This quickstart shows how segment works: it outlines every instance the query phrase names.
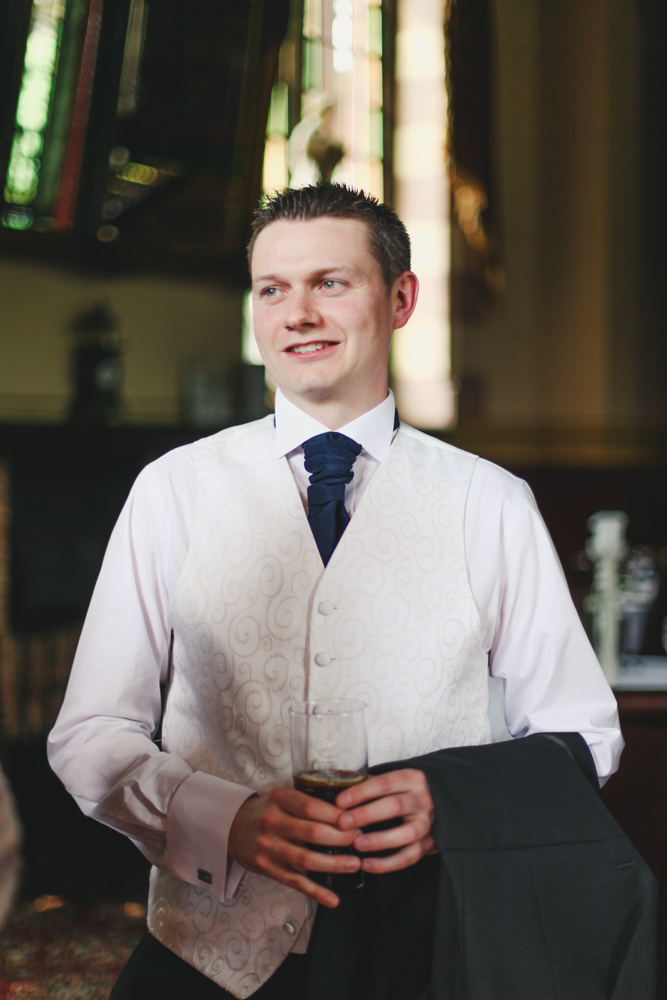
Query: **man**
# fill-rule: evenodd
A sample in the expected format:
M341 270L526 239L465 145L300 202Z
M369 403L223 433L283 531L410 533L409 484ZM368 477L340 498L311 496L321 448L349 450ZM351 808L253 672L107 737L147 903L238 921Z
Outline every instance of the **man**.
M335 909L338 899L303 873L363 870L378 875L411 867L434 852L432 798L421 770L400 768L340 794L334 807L292 790L287 706L307 698L355 697L367 702L370 764L417 757L442 748L489 743L488 672L504 679L507 724L514 737L552 730L581 733L603 781L616 769L622 745L615 703L576 615L551 542L526 485L492 465L398 423L387 374L392 332L408 323L419 294L406 229L389 208L345 187L319 186L279 194L257 213L250 253L256 338L267 369L278 385L275 417L227 430L163 457L140 474L111 538L78 649L63 710L48 743L52 765L85 812L128 834L153 863L148 918L149 932L121 976L112 997L174 996L297 997L317 904ZM150 739L161 715L159 681L169 681L160 750ZM332 856L308 851L302 843L354 847L356 853ZM369 835L362 828L398 817L402 824Z

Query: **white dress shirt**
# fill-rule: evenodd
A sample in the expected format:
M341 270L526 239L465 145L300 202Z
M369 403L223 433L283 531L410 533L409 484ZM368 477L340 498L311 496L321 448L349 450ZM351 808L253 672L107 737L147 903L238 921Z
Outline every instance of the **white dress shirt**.
M180 871L179 857L201 849L202 856L226 856L228 835L237 809L251 791L220 781L221 800L210 805L199 796L197 782L185 782L192 769L165 768L165 757L150 739L161 711L159 681L166 681L171 631L169 606L190 546L196 510L196 474L193 444L173 450L144 469L135 483L111 537L80 640L64 705L49 741L49 760L84 812L128 834L154 863L172 875ZM589 744L601 782L616 770L623 745L615 701L576 613L555 551L528 484L482 458L476 464L469 487L464 520L464 538L469 579L483 628L483 649L488 652L490 673L504 683L506 724L512 737L543 731L577 731ZM391 392L383 403L339 430L362 445L346 493L346 507L352 516L370 479L389 451L394 435L395 404ZM293 405L278 391L276 398L276 457L287 458L306 508L308 480L301 443L329 429ZM244 870L229 860L225 897L232 897ZM96 736L96 718L112 714L118 721ZM107 757L116 779L115 788L99 763ZM208 808L216 823L200 819ZM126 766L128 739L134 748ZM117 779L119 758L124 776Z

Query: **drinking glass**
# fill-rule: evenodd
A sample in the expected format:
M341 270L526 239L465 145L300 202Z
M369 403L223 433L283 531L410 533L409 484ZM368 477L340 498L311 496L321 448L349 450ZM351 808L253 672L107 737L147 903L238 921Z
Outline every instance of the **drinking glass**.
M290 705L292 756L292 766L295 789L334 804L340 791L366 781L368 762L365 703L350 699L325 699ZM308 872L308 878L336 893L341 898L348 898L362 891L364 884L364 873L360 870L352 873ZM354 847L341 847L308 844L308 849L332 855L356 855Z

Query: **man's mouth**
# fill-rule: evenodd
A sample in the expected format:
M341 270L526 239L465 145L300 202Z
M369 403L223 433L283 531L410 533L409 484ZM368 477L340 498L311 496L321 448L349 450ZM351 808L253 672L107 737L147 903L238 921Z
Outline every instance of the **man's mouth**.
M306 344L299 344L291 346L287 349L288 353L303 354L309 354L321 351L332 346L336 346L336 342L313 342Z

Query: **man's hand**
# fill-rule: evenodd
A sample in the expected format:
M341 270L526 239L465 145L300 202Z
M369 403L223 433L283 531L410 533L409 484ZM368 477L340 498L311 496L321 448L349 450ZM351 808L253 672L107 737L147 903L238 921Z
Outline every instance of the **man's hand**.
M248 798L238 811L231 827L228 844L228 854L247 870L272 878L311 897L319 903L332 908L337 906L339 901L335 894L311 881L300 870L339 873L349 873L359 869L361 860L353 855L329 855L308 850L302 843L308 843L349 848L361 831L354 823L348 823L344 832L338 824L342 809L293 789L278 788L265 795Z
M335 804L343 809L338 820L338 827L346 831L368 826L384 820L403 817L403 824L388 830L355 836L354 846L360 853L399 848L395 854L382 858L364 858L361 865L363 871L376 874L399 870L413 865L426 855L438 853L431 832L434 814L434 807L428 784L422 770L404 769L373 777L340 793Z

